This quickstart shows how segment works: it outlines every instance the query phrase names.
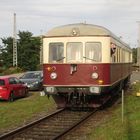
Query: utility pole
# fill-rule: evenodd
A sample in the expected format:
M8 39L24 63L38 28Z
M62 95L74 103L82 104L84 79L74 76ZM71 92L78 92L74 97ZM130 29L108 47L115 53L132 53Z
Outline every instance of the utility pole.
M16 13L14 13L14 17L13 30L13 67L17 67L17 39L16 26Z
M140 69L140 21L137 21L138 25L138 40L137 53L137 67L138 65Z
M40 53L40 65L44 64L43 63L43 38L42 29L41 31L40 40L41 40Z

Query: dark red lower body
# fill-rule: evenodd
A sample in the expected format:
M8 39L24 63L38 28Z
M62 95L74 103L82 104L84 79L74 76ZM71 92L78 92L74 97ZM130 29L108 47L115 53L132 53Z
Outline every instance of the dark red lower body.
M73 68L73 64L44 64L44 85L45 93L52 96L56 103L58 107L58 108L71 107L98 107L102 105L105 102L112 96L114 89L121 89L128 83L131 73L131 64L127 63L128 64L117 63L119 64L75 64ZM51 79L50 76L52 72L58 73L57 74L57 78L55 79ZM95 72L99 75L98 79L92 79L91 75ZM53 67L52 71L47 71L49 67ZM72 71L70 69L75 69Z

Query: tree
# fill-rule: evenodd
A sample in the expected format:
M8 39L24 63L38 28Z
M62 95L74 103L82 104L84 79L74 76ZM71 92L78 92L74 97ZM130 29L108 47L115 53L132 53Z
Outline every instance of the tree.
M3 37L2 42L4 45L5 46L1 47L1 59L2 63L1 61L2 64L1 65L6 68L11 67L13 63L13 38L11 37L7 37L9 38L4 38Z
M133 58L133 63L137 63L137 48L133 48L132 50Z
M37 69L37 65L39 65L40 61L40 47L41 43L40 42L40 38L38 37L33 37L31 32L19 32L18 37L19 35L20 40L18 42L18 55L19 67L20 67L25 70L35 70Z
M33 37L33 34L30 32L26 31L19 31L18 38L19 38L17 42L17 53L18 67L26 71L27 70L37 70L37 66L39 65L40 61L40 46L41 44L40 37ZM3 63L3 67L4 66L7 68L11 67L13 63L13 38L11 37L6 38L2 39L2 41L4 45L1 50L1 59Z

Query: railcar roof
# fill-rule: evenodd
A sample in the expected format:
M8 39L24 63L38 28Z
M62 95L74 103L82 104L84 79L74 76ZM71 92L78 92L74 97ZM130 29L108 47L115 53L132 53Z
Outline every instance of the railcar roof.
M120 38L118 37L110 31L104 27L96 25L90 24L80 23L76 23L78 24L70 24L61 26L54 28L51 30L47 32L48 33L44 35L44 39L46 37L64 37L77 36L81 37L79 36L110 36L116 39L122 43L129 48L127 44L120 40Z
M107 29L101 26L89 24L81 23L77 23L79 24L71 24L57 27L52 29L53 30L48 31L48 33L44 36L49 37L51 37L56 36L54 37L65 36L96 36L94 35L102 36L115 36L114 34Z

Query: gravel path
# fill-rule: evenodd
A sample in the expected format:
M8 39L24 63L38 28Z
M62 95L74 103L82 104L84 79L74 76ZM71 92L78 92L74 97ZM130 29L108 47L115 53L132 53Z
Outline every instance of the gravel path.
M140 82L140 71L133 71L131 77L131 81L130 79L131 83L137 82Z

